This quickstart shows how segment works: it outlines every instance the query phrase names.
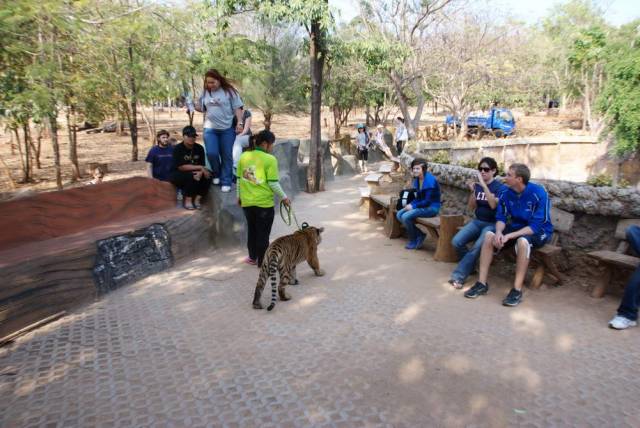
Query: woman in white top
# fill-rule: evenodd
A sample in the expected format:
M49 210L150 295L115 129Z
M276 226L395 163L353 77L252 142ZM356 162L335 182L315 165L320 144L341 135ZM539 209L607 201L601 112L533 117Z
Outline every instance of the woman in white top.
M205 119L203 135L207 157L213 173L213 183L222 185L221 192L229 192L231 188L233 159L232 152L236 134L242 133L242 111L243 103L236 89L214 68L206 72L204 80L204 91L199 100L194 106L197 111L205 113ZM237 124L234 130L232 123L235 115L237 119Z
M403 148L405 144L408 139L408 133L406 128L404 124L405 120L401 117L396 117L396 144L398 155L399 156L401 155Z

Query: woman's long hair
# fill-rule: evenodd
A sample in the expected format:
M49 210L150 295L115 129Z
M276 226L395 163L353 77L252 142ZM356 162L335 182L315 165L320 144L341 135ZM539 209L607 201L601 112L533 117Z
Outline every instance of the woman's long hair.
M205 90L207 90L206 85L206 80L208 77L213 78L219 81L222 89L226 92L228 96L232 96L238 93L237 89L223 76L222 76L218 70L214 69L210 69L205 73L204 80L204 84Z

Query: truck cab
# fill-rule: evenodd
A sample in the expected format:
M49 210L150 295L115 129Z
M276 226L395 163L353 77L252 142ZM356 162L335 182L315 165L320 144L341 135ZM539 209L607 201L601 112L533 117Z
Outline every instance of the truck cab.
M505 137L511 135L515 132L515 119L511 111L505 108L492 107L487 115L480 114L467 116L467 127L471 133L476 132L481 126L486 131L492 132L497 138ZM460 126L460 118L450 115L446 117L445 122L448 125L453 125Z

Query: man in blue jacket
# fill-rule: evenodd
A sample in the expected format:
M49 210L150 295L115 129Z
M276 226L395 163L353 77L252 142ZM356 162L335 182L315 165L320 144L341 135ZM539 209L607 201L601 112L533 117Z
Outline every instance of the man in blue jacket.
M411 166L413 181L413 188L416 189L416 196L413 201L397 212L396 218L406 228L409 238L409 242L404 248L412 250L421 248L426 236L416 227L415 222L418 217L434 217L438 215L441 206L440 193L440 187L435 177L427 171L427 162L423 159L416 158L412 161Z
M489 286L487 281L489 270L494 253L514 244L517 256L514 286L503 301L504 306L515 306L519 304L522 298L522 289L532 250L543 246L551 239L553 228L550 217L550 204L548 196L544 188L540 185L529 182L530 176L530 169L525 164L512 164L508 170L504 182L508 187L499 197L499 202L496 217L496 232L486 232L481 252L479 279L470 289L465 292L465 297L475 298L488 292Z

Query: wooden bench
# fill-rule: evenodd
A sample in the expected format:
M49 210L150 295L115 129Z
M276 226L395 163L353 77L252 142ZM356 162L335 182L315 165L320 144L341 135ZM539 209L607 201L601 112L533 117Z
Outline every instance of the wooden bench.
M574 219L574 215L568 212L552 207L550 215L554 230L551 241L542 247L535 250L532 254L532 259L536 268L530 284L531 288L536 289L540 287L543 281L545 274L551 276L558 285L566 281L566 276L560 273L553 259L562 252L562 248L558 245L559 235L568 233L573 225Z
M629 250L629 245L626 239L626 230L629 226L634 225L640 226L640 219L625 219L618 222L615 233L615 238L620 240L616 251L603 250L591 252L587 255L593 258L597 266L603 267L603 272L600 281L592 291L591 296L595 298L600 298L605 295L613 273L614 269L632 270L636 268L640 265L640 258L628 254Z

